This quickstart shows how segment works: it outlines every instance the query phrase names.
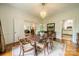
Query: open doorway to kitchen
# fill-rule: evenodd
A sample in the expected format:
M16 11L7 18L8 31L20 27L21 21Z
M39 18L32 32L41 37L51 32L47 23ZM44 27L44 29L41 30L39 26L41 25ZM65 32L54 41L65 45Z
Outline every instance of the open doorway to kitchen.
M70 40L71 42L73 30L73 20L71 19L67 19L69 20L63 20L62 27L62 39L65 40Z

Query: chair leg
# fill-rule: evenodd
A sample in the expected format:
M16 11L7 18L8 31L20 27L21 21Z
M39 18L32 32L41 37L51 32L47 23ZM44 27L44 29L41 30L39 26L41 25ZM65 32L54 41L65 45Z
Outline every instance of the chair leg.
M47 52L49 55L49 47L47 42Z
M37 56L38 55L36 46L35 48L35 56Z
M46 50L45 52L46 45L44 48L44 55L46 55Z
M21 56L21 52L23 57L24 55L24 50L21 46L20 48L20 51L19 56Z
M23 55L24 57L24 53L23 51Z
M19 56L21 56L21 48L20 46L20 51Z
M45 48L44 51L44 55L46 55L45 52Z
M51 41L50 43L51 51L53 49L52 46L53 45Z
M24 57L24 48L22 54Z

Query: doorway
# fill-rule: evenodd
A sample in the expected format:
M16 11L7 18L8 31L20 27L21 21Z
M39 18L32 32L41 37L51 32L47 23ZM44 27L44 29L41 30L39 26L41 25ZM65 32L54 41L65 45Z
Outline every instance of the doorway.
M73 30L73 20L71 19L67 19L69 20L63 20L62 29L62 39L66 40L70 40L71 42Z
M0 53L5 51L5 42L3 32L1 22L0 20Z

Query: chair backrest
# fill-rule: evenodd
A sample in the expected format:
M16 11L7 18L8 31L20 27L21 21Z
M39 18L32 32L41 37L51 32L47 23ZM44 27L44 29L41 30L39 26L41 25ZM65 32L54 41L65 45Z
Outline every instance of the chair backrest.
M26 42L25 38L20 38L18 37L19 42L20 46L27 44L26 43Z
M25 45L29 43L32 45L29 37L24 37L22 38L18 37L18 38L20 45Z

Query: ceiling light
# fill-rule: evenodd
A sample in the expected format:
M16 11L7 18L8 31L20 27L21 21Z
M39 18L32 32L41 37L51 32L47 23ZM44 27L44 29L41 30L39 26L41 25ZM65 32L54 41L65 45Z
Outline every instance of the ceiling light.
M46 10L45 12L44 10L40 12L41 19L42 17L44 19L46 16Z
M42 9L40 13L41 18L44 19L45 18L47 13L46 13L45 9L45 5L47 4L43 3L42 4Z

